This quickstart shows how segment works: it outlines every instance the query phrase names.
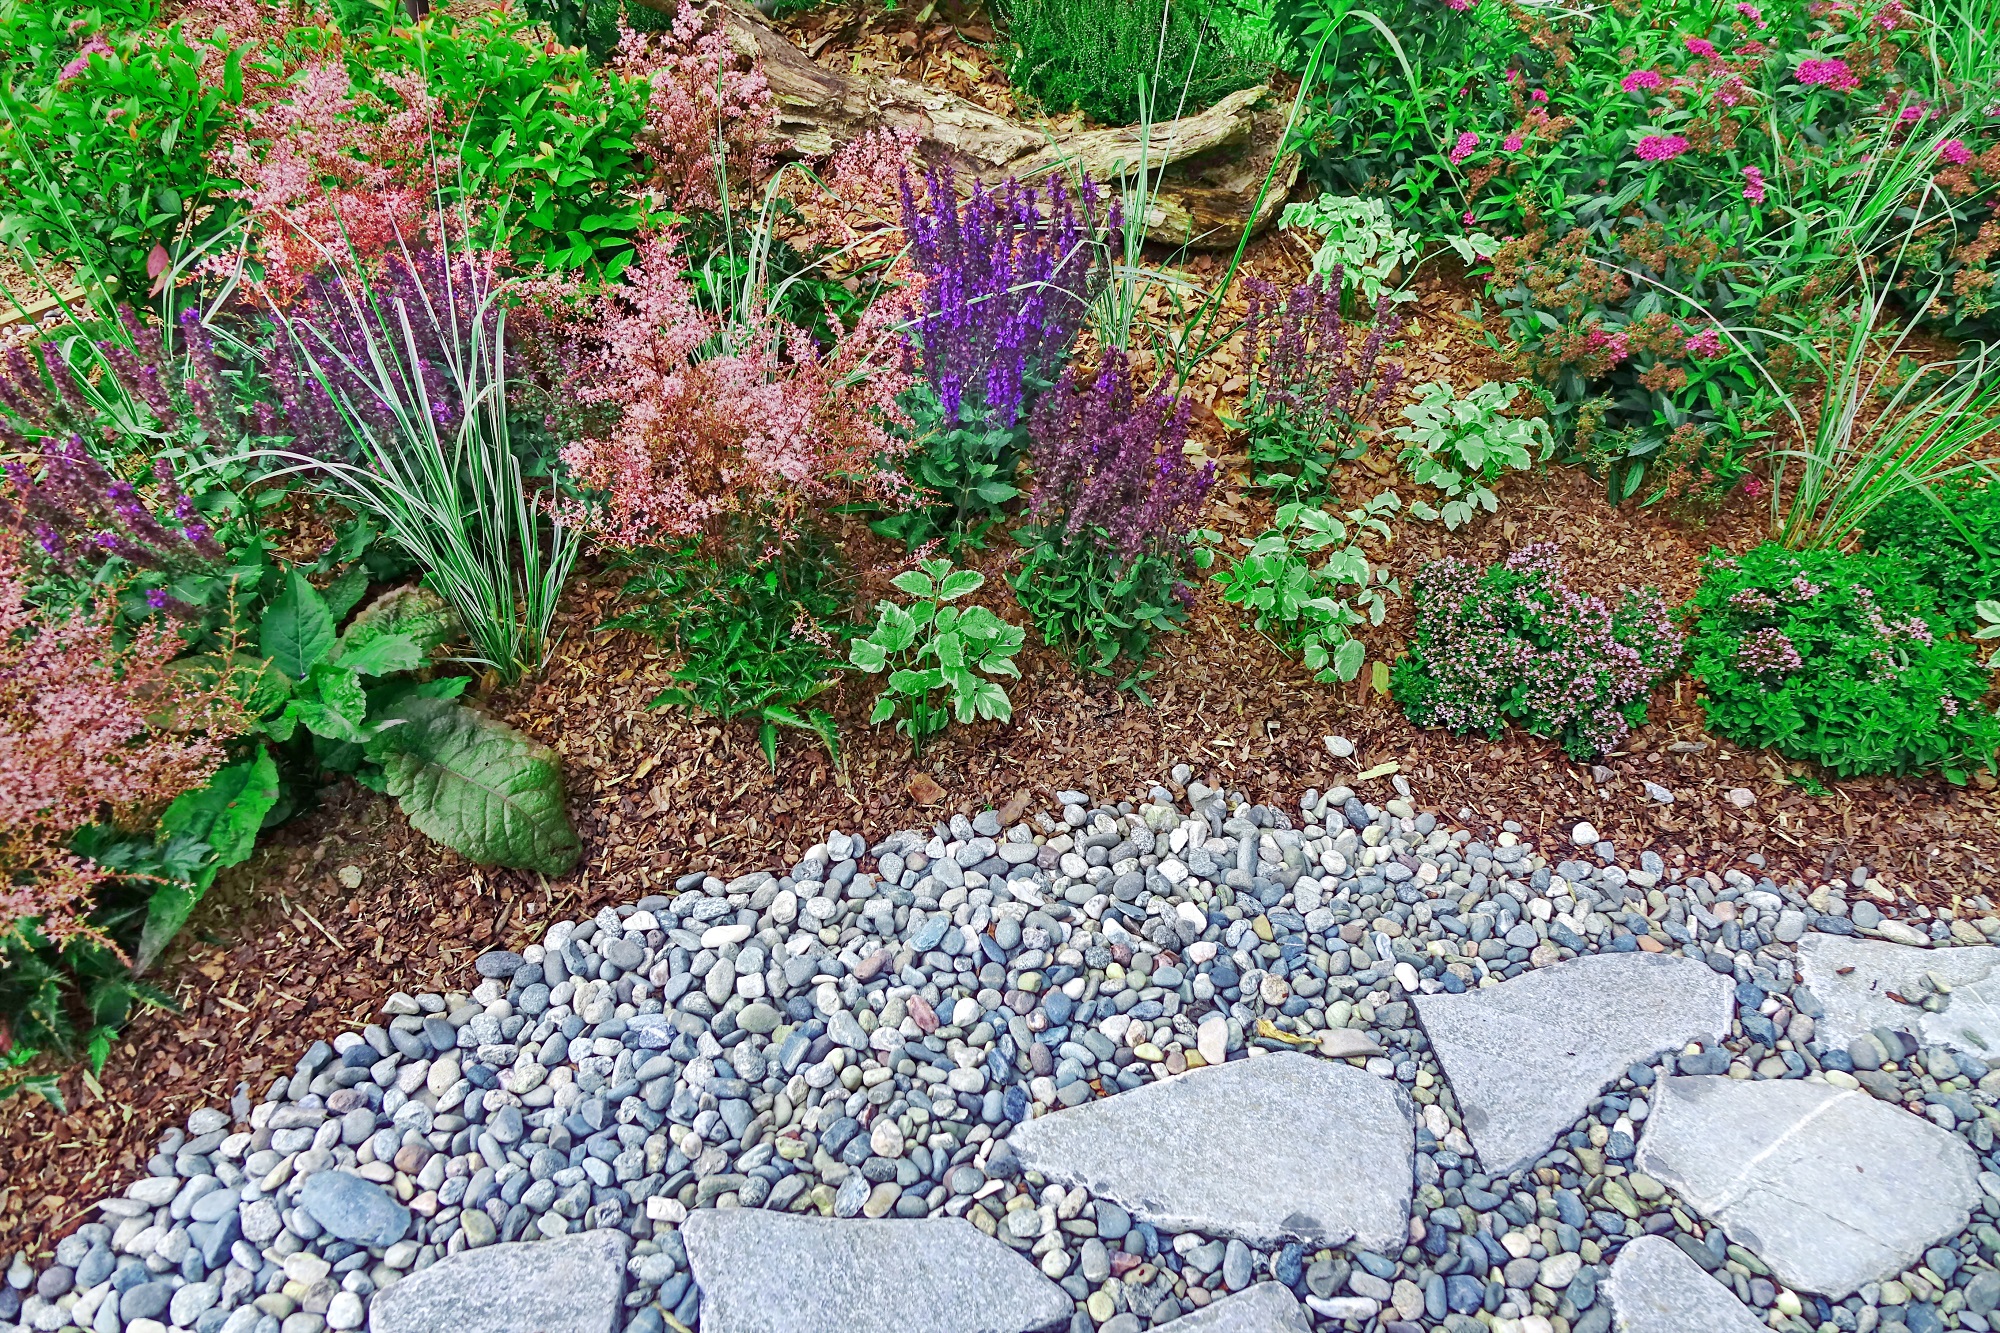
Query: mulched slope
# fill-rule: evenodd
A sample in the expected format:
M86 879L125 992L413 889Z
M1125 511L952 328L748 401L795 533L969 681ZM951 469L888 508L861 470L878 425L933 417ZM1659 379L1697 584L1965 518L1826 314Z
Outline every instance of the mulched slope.
M561 751L587 861L562 881L472 868L413 833L391 804L349 785L331 790L323 809L288 826L213 892L158 981L180 998L180 1014L146 1014L130 1026L99 1085L67 1073L68 1116L25 1098L0 1105L0 1255L20 1245L43 1257L91 1204L137 1174L160 1131L247 1081L257 1093L310 1042L371 1021L390 991L468 987L477 951L537 940L549 922L659 890L683 872L788 865L831 828L883 833L1075 786L1107 799L1142 792L1180 761L1259 800L1286 801L1393 760L1421 803L1482 828L1510 818L1553 847L1583 818L1623 848L1653 847L1673 862L1719 870L1761 851L1771 874L1815 883L1866 865L1899 895L1901 913L1987 891L2000 864L2000 804L1990 780L1962 791L1937 780L1847 780L1813 796L1776 757L1740 753L1708 736L1687 682L1657 692L1650 722L1599 767L1575 764L1550 743L1512 732L1495 741L1416 731L1366 685L1319 686L1205 589L1187 633L1163 640L1147 707L1034 643L1021 654L1013 725L952 730L914 767L900 738L865 726L873 680L850 680L832 695L847 755L843 771L800 737L786 737L776 774L767 770L752 729L647 709L674 662L643 637L592 632L617 607L617 579L596 574L571 589L562 651L537 683L488 706ZM1499 513L1456 533L1407 521L1390 550L1370 549L1406 582L1426 560L1450 552L1485 564L1532 540L1561 544L1577 587L1608 596L1623 584L1657 583L1674 599L1692 593L1704 551L1744 549L1762 537L1765 512L1741 501L1703 528L1654 510L1612 509L1590 477L1559 469L1508 480ZM1443 273L1422 276L1405 360L1411 383L1442 376L1462 387L1514 375L1465 319L1472 291ZM986 100L993 79L959 37L903 42L868 9L854 22L819 19L820 59L890 63ZM1207 521L1233 538L1261 530L1270 506L1248 492L1222 420L1242 388L1236 349L1225 348L1194 376L1198 442L1226 471ZM850 541L861 620L903 556L862 532ZM1250 270L1282 283L1303 272L1303 249L1275 235L1250 248ZM1377 456L1345 474L1349 503L1398 482ZM1391 655L1408 636L1409 604L1401 600L1370 640L1371 657ZM999 581L1013 552L1003 545L977 561L989 574L989 605L1019 619ZM945 793L925 807L909 794L920 771ZM1334 733L1356 742L1352 760L1333 760L1321 739ZM1646 799L1642 779L1675 791L1671 807ZM1394 794L1389 776L1358 785L1371 800ZM1740 786L1757 798L1739 811L1722 794ZM1212 280L1219 259L1188 266Z

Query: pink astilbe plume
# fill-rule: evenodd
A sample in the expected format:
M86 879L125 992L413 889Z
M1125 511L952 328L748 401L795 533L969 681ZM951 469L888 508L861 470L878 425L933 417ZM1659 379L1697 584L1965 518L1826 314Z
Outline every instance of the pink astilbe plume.
M560 335L578 399L586 408L610 409L615 421L601 433L566 445L562 457L576 483L600 498L580 519L607 545L638 548L718 532L734 519L750 519L781 539L802 525L818 504L855 491L886 498L895 486L882 464L902 448L886 428L904 420L894 400L909 382L895 328L908 314L900 298L875 301L856 328L823 353L805 330L769 318L748 329L728 327L698 306L673 232L644 240L621 288L603 295L586 318L568 320Z
M103 939L87 922L95 886L110 877L101 867L68 851L75 830L104 820L140 832L175 795L204 783L222 762L222 751L211 739L159 730L147 720L168 713L189 719L187 686L167 665L182 646L177 638L156 629L142 629L127 648L117 648L109 621L84 614L65 621L29 607L21 542L12 532L0 531L0 936L30 920L54 944L80 936Z
M656 185L670 206L682 212L712 208L719 203L716 175L718 147L739 177L758 178L768 165L763 135L774 120L772 93L761 71L744 63L731 46L714 13L690 3L680 6L671 32L646 35L622 28L611 68L621 77L643 79L650 85L645 132L637 145L653 162Z
M354 95L346 69L337 61L319 61L303 67L293 81L291 96L261 109L245 109L241 129L215 150L221 168L244 183L238 194L249 213L268 288L281 302L297 294L308 277L336 256L366 262L419 239L430 204L433 169L444 179L456 172L455 162L434 155L433 143L443 143L441 106L419 74L384 74L401 105L366 105Z

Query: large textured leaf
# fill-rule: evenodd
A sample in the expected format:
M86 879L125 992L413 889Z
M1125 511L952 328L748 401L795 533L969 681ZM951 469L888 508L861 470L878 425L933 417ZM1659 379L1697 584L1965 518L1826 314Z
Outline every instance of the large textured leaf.
M146 970L178 933L219 869L240 864L249 856L264 820L277 801L279 790L277 768L268 751L260 747L255 757L220 769L204 788L184 793L170 804L160 820L165 833L198 839L209 846L215 858L188 884L165 883L154 889L149 901L135 960L137 971Z
M410 585L383 593L358 612L341 636L339 652L343 656L361 651L370 640L386 635L403 635L413 641L423 656L456 637L460 629L457 618L441 597L420 585Z
M267 716L282 706L292 692L292 682L268 659L241 653L227 655L209 653L188 656L174 661L169 669L183 676L195 690L222 688L254 719ZM172 718L150 719L156 725L167 727L174 725Z
M418 830L476 861L561 875L575 864L582 848L566 814L558 757L552 750L493 718L448 701L413 696L398 703L387 716L401 722L369 743L368 755L382 764L387 787Z
M259 646L262 654L290 679L302 679L314 664L323 659L334 644L334 618L325 600L297 569L289 571L286 589L264 612L259 626Z

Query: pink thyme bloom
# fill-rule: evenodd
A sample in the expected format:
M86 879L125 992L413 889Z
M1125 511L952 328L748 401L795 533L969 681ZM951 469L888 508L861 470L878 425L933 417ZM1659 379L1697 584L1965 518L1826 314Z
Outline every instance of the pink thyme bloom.
M1691 145L1687 139L1678 135L1648 135L1640 140L1635 151L1638 158L1645 161L1661 161L1670 160L1690 151Z
M1523 136L1517 132L1508 136L1503 142L1503 151L1510 153L1519 152L1523 146Z
M114 55L113 49L99 36L92 36L79 51L76 57L66 64L60 72L58 82L60 86L66 84L86 73L91 55L100 55L108 58Z
M1711 59L1716 58L1718 54L1716 49L1708 40L1697 38L1685 38L1684 45L1689 52L1697 57Z
M1715 328L1711 327L1703 330L1685 340L1684 349L1691 355L1710 358L1720 356L1723 352L1723 345L1718 332Z
M1947 164L1958 166L1969 165L1973 155L1963 140L1959 138L1952 138L1941 145L1940 155Z
M1801 62L1794 75L1800 84L1808 86L1824 86L1837 91L1850 90L1859 86L1859 81L1843 59L1809 59Z
M1766 185L1760 168L1753 166L1742 169L1745 182L1742 192L1742 197L1754 205L1761 205L1766 199Z
M1619 84L1626 93L1636 94L1646 90L1656 89L1664 85L1665 80L1658 72L1649 69L1630 72Z
M1476 132L1466 131L1461 134L1449 155L1449 161L1454 166L1460 164L1474 152L1481 138Z

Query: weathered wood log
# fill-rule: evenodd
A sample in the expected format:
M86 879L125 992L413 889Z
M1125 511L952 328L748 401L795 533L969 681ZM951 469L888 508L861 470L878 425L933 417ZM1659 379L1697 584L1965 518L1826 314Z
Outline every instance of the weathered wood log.
M1288 196L1300 169L1296 153L1281 161L1254 219L1251 211L1282 142L1287 109L1263 87L1240 91L1195 114L1151 126L1049 133L945 92L902 79L844 75L819 65L738 0L722 8L733 47L758 60L773 93L776 113L775 135L792 155L817 157L877 128L915 131L925 160L952 167L962 178L987 182L1054 169L1077 171L1106 184L1137 174L1142 159L1156 179L1145 223L1149 240L1212 249L1233 247L1248 224L1253 232L1267 225ZM676 0L643 0L670 13Z

